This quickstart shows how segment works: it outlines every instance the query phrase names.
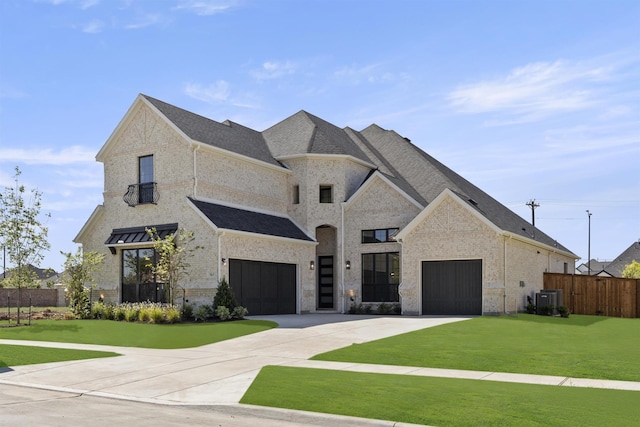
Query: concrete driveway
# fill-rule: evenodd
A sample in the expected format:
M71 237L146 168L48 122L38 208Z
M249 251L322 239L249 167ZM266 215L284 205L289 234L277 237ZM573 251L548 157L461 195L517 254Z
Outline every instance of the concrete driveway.
M189 349L163 350L77 344L0 340L4 344L11 344L113 351L123 355L119 357L19 366L0 372L0 383L29 386L101 397L107 397L153 403L200 405L222 405L238 403L262 367L268 365L309 366L308 358L322 352L443 324L465 320L465 318L438 317L362 316L331 314L310 314L304 315L264 316L250 318L272 320L280 324L278 328L222 342ZM333 367L332 362L313 362L313 367Z

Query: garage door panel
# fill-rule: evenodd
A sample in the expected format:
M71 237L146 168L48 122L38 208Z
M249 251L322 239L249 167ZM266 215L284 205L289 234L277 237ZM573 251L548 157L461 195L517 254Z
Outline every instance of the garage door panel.
M434 315L476 315L482 313L482 260L451 260L447 261L423 261L422 266L422 313Z
M277 276L278 268L276 264L268 263L261 263L261 279L260 283L262 307L261 310L261 314L278 314L278 278Z
M231 259L229 267L229 282L236 296L238 304L247 308L250 315L281 314L295 314L297 297L296 292L296 264L286 264L263 262L247 260Z
M279 291L278 300L280 304L279 308L279 312L286 313L296 313L296 282L297 284L296 275L296 266L292 264L279 264L278 275Z

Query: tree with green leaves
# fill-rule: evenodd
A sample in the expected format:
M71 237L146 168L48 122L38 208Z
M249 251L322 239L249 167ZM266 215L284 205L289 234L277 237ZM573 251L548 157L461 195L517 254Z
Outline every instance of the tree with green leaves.
M21 290L34 280L34 272L28 265L39 265L43 258L43 252L48 250L50 246L47 239L48 227L41 222L40 217L42 193L34 189L27 191L24 186L19 184L20 169L16 165L14 178L16 183L15 187L5 187L4 192L0 193L0 241L6 250L9 261L14 266L9 282L18 289L17 310L17 323L20 324ZM44 217L50 217L50 214L45 214Z
M633 260L630 264L626 265L622 273L622 277L625 278L631 278L640 279L640 262Z
M194 233L183 228L178 229L175 233L170 234L162 239L155 228L145 229L153 242L153 246L156 253L156 261L152 268L156 278L157 282L165 284L165 300L174 306L178 290L181 289L184 296L184 288L181 284L189 274L190 263L188 261L195 251L202 248L199 246L192 246L195 239Z
M104 259L104 254L95 251L83 252L82 248L78 248L75 254L70 253L60 252L67 258L64 264L65 270L62 276L62 282L65 286L66 295L70 302L70 308L76 317L83 319L89 318L91 310L91 302L90 295L91 289L95 286L93 277L93 273L101 268L102 263Z

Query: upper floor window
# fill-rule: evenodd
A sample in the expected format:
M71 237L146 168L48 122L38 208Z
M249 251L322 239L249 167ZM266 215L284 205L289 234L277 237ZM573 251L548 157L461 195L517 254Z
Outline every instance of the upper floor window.
M398 232L399 228L389 228L387 229L378 229L362 230L361 243L377 243L392 242L392 236Z
M154 174L153 155L150 155L139 157L139 198L138 202L141 204L154 202Z
M299 185L294 185L293 188L293 194L292 203L295 204L299 204L300 202L300 189Z
M333 203L332 185L321 185L319 189L319 202L322 203Z
M139 157L139 183L147 183L154 182L153 159L153 155L149 155L147 156Z

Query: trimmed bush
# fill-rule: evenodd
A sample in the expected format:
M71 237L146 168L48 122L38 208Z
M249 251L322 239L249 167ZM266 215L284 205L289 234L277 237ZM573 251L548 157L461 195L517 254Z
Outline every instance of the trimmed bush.
M230 320L232 317L230 311L227 307L223 306L218 306L215 311L216 317L223 321Z
M233 310L231 316L232 314L232 318L237 319L244 319L244 317L248 314L248 310L244 307L240 306L236 306Z
M214 302L213 306L218 307L223 306L227 308L231 311L237 306L237 303L233 292L225 278L223 277L218 286L217 291L214 298Z

